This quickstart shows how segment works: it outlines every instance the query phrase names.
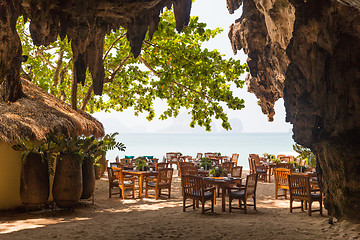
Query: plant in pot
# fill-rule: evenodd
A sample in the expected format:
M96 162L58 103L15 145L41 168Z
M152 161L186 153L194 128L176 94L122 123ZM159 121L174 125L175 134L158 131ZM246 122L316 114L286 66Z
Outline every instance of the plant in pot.
M33 142L25 140L21 140L18 144L11 146L14 150L23 152L21 160L22 160L21 174L20 185L20 195L22 202L26 208L27 211L33 208L39 208L47 202L49 195L49 186L48 155L48 148L44 143L36 144Z
M73 208L80 199L82 192L82 172L81 165L83 158L83 150L81 146L82 140L79 136L69 137L62 135L58 135L56 136L52 135L48 137L50 142L52 142L53 146L53 151L58 153L58 156L56 160L56 167L54 179L52 192L54 200L57 206L61 208Z
M216 167L212 169L211 169L209 173L209 176L211 176L211 175L215 177L223 177L227 176L227 172L221 167Z
M149 171L150 169L151 168L147 165L146 158L144 157L137 157L139 158L135 159L136 170L141 171Z
M281 160L277 158L274 154L264 153L263 156L269 161L276 164L281 162Z
M109 150L113 150L117 148L120 151L125 151L126 148L124 144L116 141L115 137L120 133L116 132L115 133L107 134L101 139L95 141L94 144L98 146L93 150L97 150L94 152L95 166L95 177L96 179L100 179L100 178L106 169L106 152Z
M200 159L200 168L203 168L205 170L210 170L212 167L212 161L207 157L203 157L201 158Z

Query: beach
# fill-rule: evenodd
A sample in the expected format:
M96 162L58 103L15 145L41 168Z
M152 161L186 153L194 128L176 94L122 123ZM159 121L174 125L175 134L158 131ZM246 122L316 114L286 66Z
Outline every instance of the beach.
M232 213L228 213L228 205L226 205L226 212L221 212L221 198L217 198L214 214L210 212L201 215L201 209L194 210L190 207L183 213L180 181L175 172L172 187L172 194L170 199L162 198L158 200L144 198L140 199L130 199L122 200L118 196L108 197L108 184L106 176L96 181L95 200L95 205L92 205L90 200L81 201L74 211L63 210L59 209L26 213L14 211L10 212L1 212L0 219L0 239L6 240L23 239L360 239L360 225L334 219L334 223L330 224L325 208L321 217L318 212L312 213L311 217L299 209L295 209L293 213L289 213L289 200L282 198L275 200L274 193L274 183L259 182L257 192L257 212L250 206L247 214L235 209ZM318 204L313 202L313 208L317 208Z

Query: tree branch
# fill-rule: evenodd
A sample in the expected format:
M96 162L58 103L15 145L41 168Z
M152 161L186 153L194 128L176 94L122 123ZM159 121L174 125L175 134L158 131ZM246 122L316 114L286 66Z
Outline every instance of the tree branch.
M60 84L61 86L64 82L65 76L65 74L68 68L71 61L72 60L70 60L65 67L61 70L60 75ZM66 94L64 90L61 90L60 93L60 98L64 103L66 100Z
M103 58L103 60L105 60L107 56L115 44L122 38L127 34L124 34L122 35L115 40L110 46Z
M48 65L48 66L54 70L57 68L55 67L51 64L51 63L42 53L39 49L36 49L35 51L36 55L40 56Z
M114 71L108 78L104 79L104 84L109 83L113 81L117 73L126 63L129 59L130 57L129 53L116 68ZM81 110L85 111L86 106L91 98L93 90L93 85L91 85L86 93L82 103Z
M53 78L52 85L53 88L56 88L58 85L59 80L59 76L63 60L62 62L62 60L64 52L64 50L62 49L59 54L57 64ZM51 90L51 93L54 94L54 90Z

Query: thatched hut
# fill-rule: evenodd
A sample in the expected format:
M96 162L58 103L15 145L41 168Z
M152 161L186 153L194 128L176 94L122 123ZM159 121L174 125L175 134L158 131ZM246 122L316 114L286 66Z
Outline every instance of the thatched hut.
M22 139L37 141L44 140L48 134L52 133L57 134L63 134L68 136L81 135L100 137L104 135L103 125L90 115L80 111L76 111L66 104L25 79L21 79L24 95L15 102L11 103L0 101L0 151L1 155L0 160L0 209L7 209L21 206L20 193L19 195L21 166L21 153L13 150L10 146Z

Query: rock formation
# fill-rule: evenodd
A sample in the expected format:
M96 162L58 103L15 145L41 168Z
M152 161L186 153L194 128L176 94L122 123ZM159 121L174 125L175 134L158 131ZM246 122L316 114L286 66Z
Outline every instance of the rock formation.
M235 52L243 48L248 55L248 61L250 72L247 83L250 91L256 94L258 98L263 111L271 120L274 114L273 105L280 96L284 98L287 116L285 120L293 124L293 138L298 143L311 148L317 156L317 170L320 181L321 187L326 197L326 206L333 215L356 221L360 221L360 143L359 139L360 129L360 2L356 0L337 1L333 0L277 0L273 1L265 0L243 0L243 16L231 26L229 35ZM240 6L241 0L227 0L230 14Z
M30 32L35 45L47 45L56 40L58 36L63 39L67 36L72 45L74 66L74 77L77 82L84 82L87 67L93 78L94 94L101 94L104 80L103 52L104 36L112 30L116 30L121 26L127 29L127 37L130 42L132 52L136 58L140 54L141 46L147 32L152 35L157 28L160 14L164 7L174 7L177 31L181 31L182 27L188 24L192 0L129 0L123 1L101 0L41 0L9 0L0 2L0 96L7 101L14 101L21 96L20 72L21 58L21 47L20 40L16 32L15 26L17 19L21 15L30 20Z

